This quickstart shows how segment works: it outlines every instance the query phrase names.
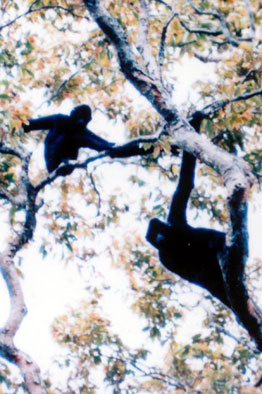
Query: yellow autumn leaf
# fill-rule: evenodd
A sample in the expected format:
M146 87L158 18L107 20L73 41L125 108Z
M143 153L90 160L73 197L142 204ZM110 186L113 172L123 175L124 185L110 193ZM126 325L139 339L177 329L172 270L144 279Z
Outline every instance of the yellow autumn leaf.
M240 43L239 48L250 52L252 49L250 44L246 42L241 42L241 45Z
M130 280L131 288L134 290L139 290L139 287L135 279L132 277Z
M10 128L12 129L19 130L22 126L22 121L20 119L14 118L10 120Z
M161 150L159 145L157 145L154 147L153 156L155 158L157 158L159 155Z
M239 7L238 10L239 14L244 17L246 16L246 8L242 7Z
M169 141L166 137L165 139L162 139L161 144L161 145L165 152L170 153L171 150L171 146Z
M100 63L102 67L110 67L110 63L111 65L110 61L106 55L104 55L104 57L103 55L101 59L100 57Z
M244 111L242 115L242 118L247 121L251 119L253 115L252 114L250 111Z

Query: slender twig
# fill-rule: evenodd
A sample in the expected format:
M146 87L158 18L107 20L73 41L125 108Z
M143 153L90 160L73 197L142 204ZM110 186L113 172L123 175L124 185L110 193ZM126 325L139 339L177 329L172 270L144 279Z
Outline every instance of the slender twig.
M234 97L231 99L216 101L213 103L206 106L201 110L205 115L207 117L223 108L227 105L238 101L246 100L259 95L262 95L262 89L259 89L248 93L244 93Z
M60 174L59 173L61 169L86 169L87 166L91 163L95 161L108 156L108 153L104 152L105 153L98 154L98 155L87 158L84 162L77 162L73 160L69 160L67 163L63 163L58 166L52 173L48 174L48 176L38 183L35 187L35 189L37 193L47 185L52 183Z
M184 21L179 18L179 21L182 27L184 27L184 29L190 33L201 34L203 34L213 36L217 36L222 34L224 32L221 30L212 30L200 28L195 28L193 29L188 26L187 25Z
M56 90L50 97L48 100L48 102L51 102L54 98L58 97L61 91L65 88L67 84L71 81L79 74L81 70L77 70L77 71L71 74L68 78L63 81L62 82Z
M164 61L165 44L167 32L167 30L170 24L176 16L178 16L177 12L174 12L164 26L162 30L161 36L161 40L160 45L158 57L159 61L160 68L162 68Z
M168 9L172 11L172 7L165 2L166 1L160 0L156 0L156 2L161 4L168 8Z
M0 188L0 198L1 198L7 201L13 205L18 206L22 208L24 208L26 203L26 200L23 194L24 193L18 193L18 194L14 196L9 193L1 187Z
M195 5L191 0L187 0L188 3L196 13L196 14L201 15L205 15L213 17L213 18L218 20L220 24L221 30L215 31L208 31L210 30L203 31L206 29L190 29L184 24L185 23L180 21L181 24L184 28L193 33L199 33L200 31L204 34L208 35L215 36L222 34L226 37L226 41L224 41L224 43L228 43L236 47L238 47L240 43L240 42L244 41L252 41L252 37L239 38L233 37L233 36L224 17L218 12L210 11L206 11L202 10Z
M208 55L206 56L196 52L196 50L193 50L194 54L195 57L204 63L217 63L221 62L221 59L217 57L215 58L216 57L211 57Z
M219 13L213 11L209 11L203 10L196 6L191 0L187 0L188 4L190 4L190 5L197 14L202 15L211 16L215 19L219 19L220 17Z
M32 3L28 10L22 14L19 15L10 21L5 24L1 26L0 25L0 30L2 30L8 27L16 22L20 19L25 17L33 13L41 11L50 10L48 9L60 10L70 14L75 17L80 18L89 19L86 17L82 17L84 16L76 14L71 10L73 9L66 8L58 5L46 6L42 6L38 8L34 8L34 6L38 1L36 0L36 1Z
M89 172L88 174L91 181L91 183L95 192L96 193L98 198L97 211L97 216L101 215L100 214L101 202L101 196L99 191L96 186L96 185L92 172Z

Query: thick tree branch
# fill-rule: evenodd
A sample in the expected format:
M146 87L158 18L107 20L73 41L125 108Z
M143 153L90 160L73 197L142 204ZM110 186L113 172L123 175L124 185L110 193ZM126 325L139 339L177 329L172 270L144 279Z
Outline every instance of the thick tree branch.
M195 133L187 121L179 116L177 109L173 105L168 91L156 80L149 76L143 68L136 60L131 45L123 28L105 9L98 0L83 0L91 15L113 45L118 55L120 67L126 77L149 101L163 117L167 123L167 127L172 143L189 152L214 169L222 176L227 189L228 197L229 220L226 247L226 252L221 258L221 264L227 284L227 292L234 311L242 323L247 329L259 348L262 350L261 313L249 296L246 288L244 276L244 269L248 253L248 235L246 226L247 210L246 211L248 191L255 180L246 164L240 159L215 146L205 137ZM234 99L215 103L214 107L209 106L202 112L204 116L219 109L231 102L249 98L254 96L248 94L239 96ZM228 28L222 16L217 15L224 30ZM238 293L235 288L236 283L243 303L238 302ZM228 39L232 40L231 35Z
M190 151L207 164L218 171L225 180L227 186L227 180L226 172L230 161L233 165L236 159L226 152L214 146L202 136L195 133L186 121L179 116L176 107L170 104L171 98L167 91L149 76L145 72L140 64L137 63L133 51L122 26L104 9L99 0L85 0L85 3L90 13L115 47L117 52L121 69L129 81L133 83L140 93L148 99L169 124L169 131L174 139L174 143L183 149ZM214 111L233 101L244 99L244 95L237 98L217 103L215 108L211 110ZM238 170L242 172L244 184L248 172L247 167L243 164L238 166ZM258 92L245 96L245 98L250 97ZM188 140L195 142L188 144ZM187 142L185 139L185 134L187 134ZM250 174L249 178L252 178Z
M20 181L18 185L16 194L15 195L10 193L1 186L0 187L0 197L6 200L12 204L21 208L25 207L26 203L25 192L25 185L23 181ZM28 164L31 156L32 155L19 145L14 149L2 143L0 145L0 153L1 153L17 157L23 162Z
M20 278L13 261L16 254L24 245L32 239L36 224L36 213L38 208L36 204L36 199L37 193L30 181L28 175L28 170L30 155L22 152L19 148L15 149L8 148L1 145L0 150L2 153L11 154L21 159L22 165L20 176L20 182L18 186L18 194L14 197L5 191L1 191L2 196L12 204L25 207L25 220L20 232L15 234L8 247L4 252L0 254L0 270L7 285L9 292L11 306L9 316L4 326L0 331L0 352L2 356L19 367L24 377L25 385L29 393L42 394L46 393L41 377L39 368L35 362L25 353L18 349L14 344L14 337L26 313L26 307L20 282Z
M28 154L28 151L27 153L24 147L17 145L15 149L10 147L6 145L1 142L0 145L0 153L7 154L9 154L17 157L22 160L25 159Z
M101 4L100 1L92 0L85 0L86 7L99 26L114 46L118 56L120 67L126 77L150 102L165 119L170 121L178 119L178 114L176 109L173 105L172 108L167 108L166 102L171 102L171 97L167 90L163 88L158 78L154 80L146 71L144 67L137 61L131 45L128 40L127 35L123 28L105 9Z
M154 57L153 57L151 49L148 43L149 16L149 4L148 0L140 0L141 9L140 13L139 26L138 37L137 48L144 62L146 69L150 74L156 78L159 78L159 74L157 64Z
M20 369L24 377L25 385L29 393L42 394L46 393L43 383L41 379L40 370L36 363L25 353L18 349L14 344L14 337L26 313L26 307L20 282L19 276L14 265L13 258L15 253L12 244L0 256L0 269L5 280L8 286L11 303L10 313L7 321L3 328L0 331L0 354L9 361L17 365Z
M246 193L248 191L239 184L239 188L236 187L231 197L228 201L231 225L227 234L227 246L225 252L226 255L221 258L221 264L227 290L231 303L232 308L238 317L243 326L246 327L250 335L255 341L259 349L262 350L262 311L249 296L245 280L245 265L248 258L248 234L247 217L248 205L247 201L248 197Z

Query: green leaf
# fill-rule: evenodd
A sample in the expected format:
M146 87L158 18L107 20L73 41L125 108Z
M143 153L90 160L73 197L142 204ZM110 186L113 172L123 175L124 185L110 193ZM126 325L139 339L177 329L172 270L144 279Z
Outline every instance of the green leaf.
M0 99L8 100L10 101L13 99L11 97L6 94L0 94Z

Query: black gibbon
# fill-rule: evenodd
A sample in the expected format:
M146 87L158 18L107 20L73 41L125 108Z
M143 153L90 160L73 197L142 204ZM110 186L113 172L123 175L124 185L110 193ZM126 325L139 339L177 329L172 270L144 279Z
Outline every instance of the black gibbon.
M178 185L173 196L167 220L167 223L155 218L150 221L147 233L146 238L154 247L158 249L160 260L165 267L185 279L208 290L214 296L226 305L230 307L224 284L224 281L218 258L223 251L225 246L225 233L207 228L194 228L187 223L186 210L191 191L194 186L194 177L196 160L194 156L184 151L182 161ZM191 124L198 133L199 131L203 117L200 112L195 112Z
M45 160L48 172L52 172L63 162L77 159L79 149L82 147L86 147L98 151L109 150L114 144L109 142L95 134L86 127L92 118L91 113L91 108L87 105L81 105L74 108L69 116L61 114L57 114L36 119L29 119L29 124L23 126L25 132L29 132L32 130L49 130L45 140ZM70 168L66 169L67 168L59 170L58 174L64 176L69 175L74 170Z

